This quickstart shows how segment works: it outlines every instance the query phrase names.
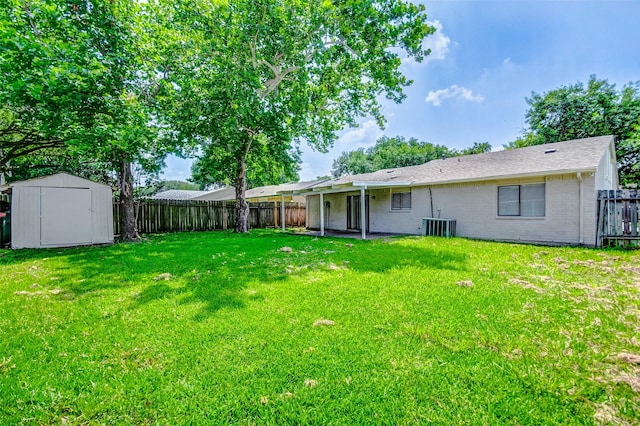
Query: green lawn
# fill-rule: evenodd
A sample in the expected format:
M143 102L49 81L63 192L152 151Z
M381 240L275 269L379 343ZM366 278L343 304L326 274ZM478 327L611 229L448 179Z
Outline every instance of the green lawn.
M632 355L640 355L640 252L542 247L449 239L411 237L369 241L294 236L268 231L254 231L249 235L215 232L154 236L140 243L75 249L0 251L0 424L413 424L541 424L640 423L640 366Z

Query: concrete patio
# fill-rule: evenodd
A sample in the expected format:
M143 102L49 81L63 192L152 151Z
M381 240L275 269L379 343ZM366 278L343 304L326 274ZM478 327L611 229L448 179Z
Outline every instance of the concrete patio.
M325 230L324 235L326 237L346 238L355 239L362 239L361 231L352 231L330 230ZM366 232L366 239L369 240L403 236L407 236L407 234L391 233L378 233L376 232L372 233ZM301 231L296 231L290 233L297 235L320 237L322 233L318 230L305 230Z

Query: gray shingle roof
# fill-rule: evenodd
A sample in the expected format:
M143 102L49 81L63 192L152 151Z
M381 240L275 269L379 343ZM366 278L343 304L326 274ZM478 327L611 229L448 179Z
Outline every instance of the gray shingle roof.
M274 185L262 186L250 189L245 192L246 199L252 199L278 196L280 192L287 191L298 191L303 190L326 180L324 179L317 180L305 182L284 183L281 185ZM225 188L219 189L212 191L201 193L193 198L197 200L220 201L231 200L235 200L236 196L236 189L232 186L228 186Z
M592 170L596 169L607 148L614 140L613 136L602 136L495 152L434 160L421 165L381 170L371 173L357 175L345 176L315 185L314 189L349 184L356 182L408 182L412 184L436 184L504 178L512 176L536 176L569 172Z
M288 183L279 185L275 185L259 187L251 189L246 191L246 198L270 197L274 196L279 195L280 192L297 191L304 190L318 184L326 181L326 179L302 182Z
M222 201L231 200L235 199L235 188L230 186L225 187L217 189L216 190L208 191L193 198L197 200L214 201Z
M153 199L176 200L188 200L193 198L207 193L207 191L183 190L177 190L173 189L160 192L156 194L151 197Z

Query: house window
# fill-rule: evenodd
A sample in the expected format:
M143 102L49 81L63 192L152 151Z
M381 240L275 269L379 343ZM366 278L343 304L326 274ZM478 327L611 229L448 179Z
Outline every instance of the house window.
M409 191L407 192L398 192L392 193L392 203L391 210L411 210L411 192Z
M545 217L545 183L540 184L500 186L498 188L498 216L540 217Z

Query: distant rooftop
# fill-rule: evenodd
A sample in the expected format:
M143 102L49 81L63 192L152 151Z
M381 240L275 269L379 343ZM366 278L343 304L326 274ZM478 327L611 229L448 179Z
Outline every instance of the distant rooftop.
M188 200L201 195L208 193L209 191L182 190L181 190L172 189L160 192L156 194L151 197L153 199L176 200Z

